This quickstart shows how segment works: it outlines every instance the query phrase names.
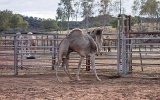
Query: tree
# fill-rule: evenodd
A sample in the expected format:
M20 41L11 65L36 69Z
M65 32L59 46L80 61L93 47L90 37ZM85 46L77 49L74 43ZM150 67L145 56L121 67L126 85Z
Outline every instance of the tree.
M68 31L69 29L69 22L70 18L74 11L72 7L72 1L74 0L61 0L59 4L61 6L58 11L59 11L63 12L61 13L63 16L63 18L67 18L68 24Z
M123 7L123 2L126 2L126 0L114 0L114 2L112 2L112 10L114 11L114 15L116 13L120 14L124 14L125 12L125 7ZM127 0L129 1L131 0Z
M24 16L26 17L23 17L26 22L27 20L28 25L28 29L31 30L40 30L42 28L42 24L41 24L44 19L39 18L35 17L30 17Z
M13 29L18 28L26 29L28 27L28 23L24 20L22 16L17 14L13 14L11 11L5 10L4 11L0 11L0 31L8 30L9 28Z
M28 25L29 24L25 21L23 19L20 15L16 14L14 16L13 14L10 20L10 28L14 28L12 29L18 28L22 28L26 29Z
M143 15L147 15L151 17L155 17L156 16L157 18L158 14L158 11L157 13L158 9L158 2L155 0L147 0L144 5L141 6L141 9L140 14Z
M88 18L92 16L94 13L93 12L94 2L93 4L94 0L81 0L82 16L85 20L87 30L88 28Z
M79 0L78 0L74 2L74 16L76 17L76 21L77 21L79 10L80 4Z
M158 30L159 26L159 22L158 24L159 20L158 19L160 14L159 13L159 9L160 9L159 5L159 1L153 0L147 0L141 8L140 14L142 15L146 15L151 18L157 18L156 24L157 23L156 27ZM153 22L153 21L152 20L152 22Z
M56 20L64 21L66 18L64 10L61 5L61 2L60 4L59 2L58 7L56 11L57 15Z
M106 17L108 13L109 15L109 6L110 0L100 0L100 9L99 13L103 15L104 19L103 17L103 27L105 28L106 21Z
M3 10L5 11L0 11L0 31L2 31L6 30L10 28L10 24L9 21L12 15L12 12L7 10Z
M48 31L57 30L58 28L56 21L51 19L46 19L48 20L44 20L42 21L42 25L43 29L44 29Z
M138 11L139 12L141 5L140 7L140 3L139 0L134 0L132 8L132 11L134 15L137 15Z
M106 15L108 12L109 14L109 7L108 9L110 1L111 0L100 0L100 8L101 8L99 12L101 13L99 14Z
M58 3L58 7L56 11L57 13L56 21L59 23L60 20L60 24L57 25L60 27L60 34L62 31L62 24L63 22L66 18L64 10L61 5L61 3Z

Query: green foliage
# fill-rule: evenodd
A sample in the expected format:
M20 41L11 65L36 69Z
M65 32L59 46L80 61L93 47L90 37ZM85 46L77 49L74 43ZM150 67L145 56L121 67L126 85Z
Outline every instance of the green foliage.
M160 6L160 1L156 0L134 0L132 8L133 13L136 14L138 11L139 14L137 15L145 15L146 17L146 15L150 17L158 17L160 14L159 15L160 11L160 7L159 4Z
M81 0L81 5L82 13L82 17L86 18L87 17L91 17L94 13L93 9L94 7L94 3L93 5L94 0Z
M29 30L40 30L42 27L41 22L42 24L43 19L35 17L29 17L25 16L24 18L28 23L29 26L28 27Z
M15 14L14 16L13 14L10 20L10 28L18 28L18 27L26 29L28 24L27 23L27 22L23 20L23 18L19 15Z
M17 14L13 14L11 11L5 10L4 11L0 11L0 31L4 31L5 30L18 28L25 29L27 28L28 24L23 18L23 17Z
M100 0L100 9L99 13L103 15L106 15L109 11L108 6L109 8L109 3L112 1L109 0Z
M101 23L100 22L96 22L94 25L94 27L100 27L101 25Z
M42 25L43 29L48 30L46 31L57 30L58 28L58 26L55 20L49 19L45 20L42 21Z
M131 20L131 25L138 24L140 23L140 17L138 16L134 16L136 17L132 17Z
M157 16L158 12L157 13L158 6L158 2L155 0L147 0L143 6L141 6L141 9L140 14L142 15L146 15L153 16L151 17Z
M60 2L62 3L60 3L63 7L63 11L68 20L69 20L70 16L71 16L73 11L72 4L71 2L74 0L61 0Z
M57 20L63 21L67 18L66 17L65 15L62 7L58 7L56 13L57 11L57 15L56 20L59 21Z
M67 30L68 26L68 22L66 21L59 21L57 22L58 26L58 29L62 31L63 30ZM72 25L71 21L70 24L71 25Z
M72 2L73 0L60 0L60 3L58 4L59 7L58 7L58 9L57 9L57 19L59 19L60 21L65 21L67 19L68 22L68 26L67 26L69 30L69 20L70 20L70 18L73 15L74 11L72 6ZM60 26L61 27L61 26ZM61 29L61 28L60 29Z
M115 19L110 22L110 26L113 26L111 27L116 28L118 24L118 20L116 19Z
M10 28L10 22L9 22L11 18L12 14L12 12L7 10L3 11L0 11L0 31L6 30Z

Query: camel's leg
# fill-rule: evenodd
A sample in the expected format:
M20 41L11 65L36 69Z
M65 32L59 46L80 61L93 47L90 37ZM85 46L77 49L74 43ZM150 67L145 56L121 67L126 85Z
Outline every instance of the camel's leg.
M111 52L111 47L108 47L108 52Z
M106 51L106 47L105 46L107 45L103 44L104 48L103 47L104 51Z
M77 80L80 80L79 75L81 67L81 65L84 59L85 58L81 56L80 60L79 61L78 68L76 76Z
M59 79L58 74L58 69L60 66L62 61L58 61L56 67L55 65L56 69L55 67L56 75L56 77L59 82L63 82Z
M71 75L70 74L69 69L69 65L68 58L64 58L63 61L62 65L64 68L65 73L67 74L70 79L73 79Z
M93 54L90 55L92 70L93 70L96 77L98 81L100 81L102 80L98 77L95 66L95 55Z

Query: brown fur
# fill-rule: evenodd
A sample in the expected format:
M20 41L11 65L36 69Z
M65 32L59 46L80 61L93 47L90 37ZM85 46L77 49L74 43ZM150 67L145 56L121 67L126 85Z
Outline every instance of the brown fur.
M92 64L91 64L94 71L95 75L96 76L98 80L100 80L96 73L96 71L94 61L95 60L94 55L96 54L97 50L100 46L96 46L101 44L103 43L98 43L96 42L101 42L101 40L98 40L102 38L101 34L102 36L102 31L98 30L99 31L95 30L95 31L91 33L91 36L82 32L80 29L75 29L73 30L68 35L68 36L62 40L59 46L58 55L58 66L56 68L56 75L58 80L59 80L58 77L58 71L57 73L58 69L58 67L62 62L62 66L66 67L65 68L65 72L71 77L68 70L68 64L69 54L72 52L77 52L81 57L81 58L78 65L77 80L79 80L79 73L81 65L81 63L82 63L85 56L91 56L91 60ZM101 32L101 33L96 34L98 33L96 32ZM93 37L95 38L92 38Z

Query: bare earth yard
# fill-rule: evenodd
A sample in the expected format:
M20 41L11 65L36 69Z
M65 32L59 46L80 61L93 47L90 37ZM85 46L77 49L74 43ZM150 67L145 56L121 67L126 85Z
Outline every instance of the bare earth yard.
M81 81L76 81L68 79L68 78L65 74L61 73L60 74L60 78L64 81L61 83L56 81L54 73L49 74L29 75L7 76L0 76L0 100L160 100L160 74L158 73L153 73L155 74L149 73L136 73L130 74L125 77L120 77L119 79L116 75L106 74L101 74L99 75L102 80L100 82L96 80L92 72L84 72L80 75ZM102 72L98 69L98 73ZM76 75L71 74L74 76Z

